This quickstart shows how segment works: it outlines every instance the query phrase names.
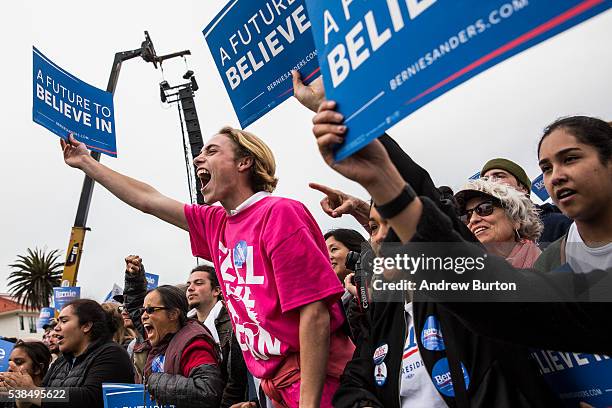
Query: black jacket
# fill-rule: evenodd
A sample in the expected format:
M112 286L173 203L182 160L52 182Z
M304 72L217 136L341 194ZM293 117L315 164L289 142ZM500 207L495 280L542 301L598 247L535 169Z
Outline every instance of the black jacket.
M609 301L612 290L612 270L594 272L587 274L574 274L570 271L550 273L553 268L560 265L558 258L559 244L557 240L557 252L545 250L533 267L544 266L539 270L517 270L500 257L488 256L486 272L494 271L496 276L489 276L484 279L517 282L524 288L532 288L532 294L522 293L532 297L540 295L544 291L548 294L570 290L571 302L559 302L503 303L494 298L494 303L461 302L444 304L445 309L458 316L465 325L479 334L535 348L612 355L612 332L607 325L600 323L609 321ZM484 254L484 249L466 226L459 220L450 203L440 200L440 195L427 171L414 162L391 137L385 134L379 138L402 177L410 184L419 196L426 196L436 204L437 210L431 207L419 224L419 236L412 241L431 242L464 242L463 247L454 246L453 250L460 250L455 256L469 256L475 258ZM560 231L570 228L565 218L554 205L546 204L538 207L545 224L550 217L549 229L553 236L563 235ZM591 302L575 302L580 297L591 297ZM387 242L399 241L393 236L388 236Z
M539 212L540 219L543 223L544 229L539 239L539 247L543 250L551 243L557 240L565 235L573 221L572 219L562 214L557 207L549 203L546 203L542 205L536 205Z
M245 401L247 381L246 376L246 366L242 357L242 353L236 341L231 357L229 353L231 343L229 335L233 336L229 317L226 312L219 315L217 329L222 345L226 344L226 350L222 348L223 360L219 368L205 365L198 367L191 372L189 377L170 374L155 374L150 377L148 386L154 393L159 402L171 401L179 407L202 406L212 402L212 398L204 398L216 393L218 389L223 389L220 407L228 407L235 403ZM138 333L144 336L144 329L142 325L140 309L143 305L147 290L144 267L142 267L138 275L125 274L124 303ZM141 378L144 371L144 364L149 347L136 347L134 354L134 365ZM241 372L241 363L244 368Z
M197 367L191 370L189 377L185 377L179 374L159 373L153 373L148 380L147 389L155 400L161 405L173 405L177 408L215 408L219 406L220 394L223 384L218 367L206 364Z
M69 402L53 402L43 403L41 407L66 408L88 408L103 407L102 388L102 383L132 383L134 376L133 368L128 355L123 347L109 339L108 341L99 341L90 345L84 353L74 359L72 355L65 354L61 355L50 368L43 380L43 387L68 387Z
M148 351L144 344L146 335L144 329L141 319L141 311L147 291L147 282L145 276L145 272L144 265L142 265L140 273L135 275L125 273L123 294L124 298L124 304L133 323L137 336L132 357L132 361L135 371L135 376L134 381L138 383L142 382L143 373Z
M480 335L462 321L460 316L451 311L452 305L428 301L413 303L416 338L423 361L430 376L436 363L443 358L448 359L453 386L456 394L454 398L440 394L450 407L475 408L555 407L561 404L548 388L539 374L534 362L530 360L527 348ZM341 379L341 385L334 398L334 405L340 407L354 407L369 406L389 408L400 406L399 387L401 362L406 336L406 327L403 302L371 302L371 318L372 326L369 336L356 351L353 358L348 364ZM446 347L445 351L429 351L423 346L420 334L429 315L439 319ZM386 343L389 351L384 361L387 367L388 379L382 387L375 386L373 357L376 347ZM424 209L423 214L431 213L442 214L433 202L423 197ZM423 216L419 225L419 231L430 230L433 219ZM469 385L465 391L460 365L464 364L469 380ZM487 315L480 318L481 325L485 327L490 318L501 320L500 316ZM459 237L450 227L450 218L446 230ZM484 311L488 307L480 303L477 310ZM415 240L422 238L418 231Z
M242 351L233 332L229 314L224 304L215 322L215 327L219 336L221 352L223 359L220 367L226 383L223 393L221 404L221 408L227 408L234 404L248 400L248 389L247 370Z

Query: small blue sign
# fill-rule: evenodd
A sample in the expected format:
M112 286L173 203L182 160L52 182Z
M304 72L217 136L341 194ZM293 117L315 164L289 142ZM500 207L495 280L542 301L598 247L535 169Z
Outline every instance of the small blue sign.
M435 363L432 372L432 380L435 386L441 394L450 397L454 397L455 395L452 379L447 358L442 358ZM469 389L470 379L466 369L463 363L460 363L466 389Z
M123 289L115 283L114 282L113 287L109 293L106 296L103 301L103 303L110 302L115 303L119 303L114 298L115 296L122 295L123 293Z
M11 353L14 346L14 343L4 340L0 340L0 372L4 372L8 371L9 358Z
M607 407L612 406L612 360L610 356L556 351L534 350L532 356L545 380L551 388L561 399L567 407L578 407L580 402L584 402L594 407Z
M45 325L49 324L50 320L54 317L55 309L51 307L43 307L40 311L39 317L37 321L37 326L36 324L37 329L42 329Z
M53 287L53 295L54 305L55 309L60 313L64 306L72 301L80 298L80 287Z
M427 317L427 318L421 334L421 342L426 349L432 351L441 351L445 350L445 345L440 324L438 320L435 316L431 315Z
M360 149L405 117L451 89L489 68L611 7L611 0L496 0L482 1L426 0L348 1L306 0L326 92L327 99L336 101L348 127L346 142L336 152L336 160L342 160Z
M202 32L206 40L240 123L243 129L293 95L291 70L295 69L300 72L306 84L310 83L319 72L317 54L311 31L311 27L304 0L272 1L230 0L226 5Z
M143 384L104 383L103 383L102 388L104 408L124 408L128 407L149 408L174 408L174 405L160 405L151 400L149 392L145 392Z
M480 179L480 175L481 175L480 171L477 172L473 175L470 177L469 176L469 180L475 180Z
M149 273L145 273L145 277L147 281L147 290L156 289L159 285L159 275Z
M536 194L543 202L547 201L550 197L545 187L543 179L543 174L542 174L532 181L532 192Z
M33 46L33 121L46 128L60 137L65 138L71 133L78 140L83 143L90 149L117 158L113 97L111 93L101 90L82 81L61 68L46 57L37 49Z

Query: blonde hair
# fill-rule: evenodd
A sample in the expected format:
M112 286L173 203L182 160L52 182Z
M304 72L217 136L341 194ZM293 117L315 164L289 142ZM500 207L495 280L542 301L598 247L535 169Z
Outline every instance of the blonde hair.
M505 184L494 181L486 177L469 181L461 190L475 190L480 191L494 197L500 201L506 215L511 221L519 224L517 231L520 237L528 240L535 241L539 238L544 228L542 223L539 217L539 213L535 205L528 196L512 187Z
M229 137L234 143L236 147L235 152L237 158L249 157L253 157L253 165L251 169L251 186L255 192L262 191L273 192L278 182L278 178L275 177L276 165L272 151L261 139L251 133L230 127L224 127L217 133Z

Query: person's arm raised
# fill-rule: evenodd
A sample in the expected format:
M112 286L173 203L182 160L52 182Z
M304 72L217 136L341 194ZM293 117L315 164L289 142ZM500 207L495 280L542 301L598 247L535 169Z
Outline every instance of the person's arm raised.
M338 218L345 214L352 215L369 233L369 228L368 224L370 207L368 203L358 198L345 193L339 190L320 184L312 182L308 184L310 188L320 191L326 195L320 202L321 207L326 214L333 218Z
M380 141L374 140L362 149L351 156L339 162L335 161L333 157L334 148L343 142L346 132L346 126L342 124L344 119L342 115L335 111L336 103L332 101L325 101L321 105L317 114L313 120L313 133L316 137L319 150L325 162L333 169L344 176L362 185L371 195L376 204L383 205L392 201L402 193L406 183L392 162ZM422 204L418 196L398 214L388 220L390 225L398 235L403 243L410 240L414 234L421 216Z
M189 230L183 208L183 204L162 194L151 186L117 172L94 160L85 145L70 135L68 141L61 139L60 143L62 148L65 162L69 166L80 169L97 182L103 186L118 198L133 207L144 212L152 215L185 230Z
M318 109L325 98L325 91L322 76L320 76L314 80L308 85L304 85L299 71L293 69L292 73L294 96L302 105L314 112L317 113Z

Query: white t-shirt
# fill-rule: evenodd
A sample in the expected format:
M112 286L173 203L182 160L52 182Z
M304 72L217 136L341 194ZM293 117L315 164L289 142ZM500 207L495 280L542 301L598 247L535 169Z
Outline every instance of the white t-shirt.
M408 334L403 352L402 364L400 376L400 395L402 408L422 407L435 408L447 408L447 405L435 387L421 357L416 338L413 314L413 305L411 301L405 305Z
M223 307L223 303L219 300L218 300L213 308L212 308L203 324L209 329L216 343L219 344L220 342L219 336L215 325L215 321L219 315Z
M572 223L569 229L567 241L565 247L566 259L573 271L580 273L586 273L596 269L607 269L612 267L612 242L599 247L588 247L582 239L578 231L575 223Z

